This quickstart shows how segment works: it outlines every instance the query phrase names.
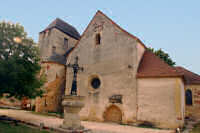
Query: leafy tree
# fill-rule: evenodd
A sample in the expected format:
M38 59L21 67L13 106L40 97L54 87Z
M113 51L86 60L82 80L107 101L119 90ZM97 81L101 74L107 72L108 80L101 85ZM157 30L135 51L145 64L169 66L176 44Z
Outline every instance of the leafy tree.
M148 47L150 48L146 49L152 52L163 60L168 64L171 66L174 66L176 63L170 58L169 54L163 51L162 49L156 50L153 48Z
M38 49L36 45L32 39L27 37L27 33L24 31L24 27L19 24L13 24L9 22L0 22L0 97L4 96L2 95L7 93L7 97L14 97L18 99L25 97L31 98L35 98L37 96L41 96L43 92L40 88L43 84L44 83L43 79L38 77L37 75L41 68L39 63L40 61Z

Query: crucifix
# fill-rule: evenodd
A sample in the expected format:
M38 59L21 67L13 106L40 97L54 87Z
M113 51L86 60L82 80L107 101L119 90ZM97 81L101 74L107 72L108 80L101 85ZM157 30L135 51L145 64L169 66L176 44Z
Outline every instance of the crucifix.
M74 72L73 78L71 90L71 95L77 95L77 74L79 70L83 71L85 69L83 67L79 67L78 62L78 55L77 57L76 55L74 64L69 64L71 63L67 64L67 67L73 68L73 74Z

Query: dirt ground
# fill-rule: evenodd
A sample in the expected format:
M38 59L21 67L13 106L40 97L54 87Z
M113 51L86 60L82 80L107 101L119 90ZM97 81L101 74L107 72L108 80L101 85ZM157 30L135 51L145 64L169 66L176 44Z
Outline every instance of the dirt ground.
M90 129L91 129L93 133L174 133L174 131L170 130L163 130L147 128L142 128L131 126L114 124L110 123L100 123L96 122L82 121L82 124L85 128ZM51 116L45 116L34 114L32 112L20 110L4 109L0 109L0 115L5 115L13 118L19 120L23 121L36 125L40 126L40 123L44 123L45 126L51 128L57 128L62 124L63 120L63 119Z

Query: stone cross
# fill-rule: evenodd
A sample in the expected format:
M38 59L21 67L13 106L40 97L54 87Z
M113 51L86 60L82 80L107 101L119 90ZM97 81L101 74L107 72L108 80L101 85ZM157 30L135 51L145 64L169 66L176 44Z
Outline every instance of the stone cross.
M72 84L71 91L71 95L77 95L77 74L79 70L83 71L85 69L83 67L79 67L78 62L78 55L77 57L76 55L74 64L69 64L71 63L67 64L67 67L73 68L73 72L74 72Z

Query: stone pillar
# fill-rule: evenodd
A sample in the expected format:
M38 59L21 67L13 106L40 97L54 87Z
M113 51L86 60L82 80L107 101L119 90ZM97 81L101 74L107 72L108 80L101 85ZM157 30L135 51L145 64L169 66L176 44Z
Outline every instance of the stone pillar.
M61 126L62 129L66 131L64 132L74 132L79 133L88 132L91 130L86 130L82 125L81 127L81 123L79 115L80 110L84 107L84 102L83 102L85 97L83 96L69 95L65 95L62 104L64 107L64 120L62 125Z

